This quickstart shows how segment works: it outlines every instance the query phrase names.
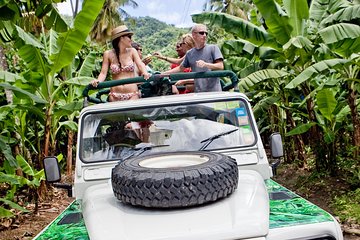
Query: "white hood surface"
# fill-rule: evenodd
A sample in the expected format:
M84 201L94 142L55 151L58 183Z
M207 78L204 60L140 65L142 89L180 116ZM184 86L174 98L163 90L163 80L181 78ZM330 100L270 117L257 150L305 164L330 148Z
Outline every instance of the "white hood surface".
M249 170L240 170L238 187L235 192L228 197L209 204L189 208L173 209L165 210L141 208L124 204L115 197L112 190L111 183L98 185L88 188L83 199L83 213L87 229L91 240L98 240L102 239L107 240L117 239L128 240L180 240L205 239L209 240L214 239L234 239L258 237L264 236L268 233L269 223L269 199L263 179L257 172Z

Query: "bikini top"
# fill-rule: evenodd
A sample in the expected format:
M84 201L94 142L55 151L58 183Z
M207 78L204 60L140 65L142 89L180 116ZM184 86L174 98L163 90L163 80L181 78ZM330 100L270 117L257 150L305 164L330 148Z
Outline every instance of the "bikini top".
M114 74L118 74L122 72L133 72L135 71L135 67L134 63L132 63L123 67L120 67L119 64L114 64L114 63L110 65L110 69L113 75Z

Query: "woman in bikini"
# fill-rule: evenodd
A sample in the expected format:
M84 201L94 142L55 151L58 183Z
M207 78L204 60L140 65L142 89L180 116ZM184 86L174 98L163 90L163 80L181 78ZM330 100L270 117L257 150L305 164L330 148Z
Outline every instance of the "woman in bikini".
M92 81L91 84L96 87L99 82L105 81L109 68L112 75L112 79L115 80L131 78L135 77L135 63L144 79L146 80L150 78L150 74L146 70L145 64L141 60L137 52L131 45L132 41L131 38L134 32L130 32L125 25L121 25L112 31L112 43L113 49L105 51L103 55L103 59L102 68L98 78ZM109 101L119 101L136 99L140 98L140 93L137 84L128 84L111 87L109 95Z

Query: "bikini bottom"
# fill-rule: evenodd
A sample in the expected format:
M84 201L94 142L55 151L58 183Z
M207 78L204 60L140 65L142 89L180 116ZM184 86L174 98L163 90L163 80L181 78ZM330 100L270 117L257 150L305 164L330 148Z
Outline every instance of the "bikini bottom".
M137 92L125 93L111 92L110 91L109 96L114 97L112 98L116 101L122 101L129 100L134 96L138 96L140 99L141 95L139 91L135 91Z

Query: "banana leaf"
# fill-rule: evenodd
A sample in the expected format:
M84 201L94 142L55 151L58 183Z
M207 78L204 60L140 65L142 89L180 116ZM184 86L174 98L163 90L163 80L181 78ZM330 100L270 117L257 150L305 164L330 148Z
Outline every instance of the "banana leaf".
M58 46L61 46L58 53L51 55L50 59L53 61L52 72L57 72L64 67L70 64L75 56L83 45L92 27L92 23L94 22L102 8L105 0L94 1L90 0L85 0L82 9L76 17L74 23L74 28L72 28L66 32L60 34L57 43Z
M310 13L309 18L314 22L316 26L320 24L320 22L328 16L329 16L329 13L327 12L328 4L329 0L312 0L310 6L309 11Z
M322 19L321 25L326 26L334 25L335 23L346 22L350 22L355 24L360 25L360 5L355 5L342 9L338 11L334 14L329 16L323 20Z
M227 32L248 41L257 46L268 46L280 50L282 46L277 43L272 35L267 32L262 28L255 25L245 20L225 13L205 12L206 13L196 14L192 15L192 20L195 22L200 23L200 22L212 25L221 27Z
M340 23L338 24L332 25L328 27L324 28L319 31L319 33L321 37L326 44L329 44L337 42L346 39L353 39L360 38L360 26L354 24L346 23Z
M317 63L307 68L296 77L288 84L284 88L291 89L295 88L304 82L312 78L314 75L319 74L325 71L328 71L340 65L340 67L349 62L348 60L342 59L332 59L328 60L325 60Z
M96 53L94 52L90 52L85 58L83 63L77 73L77 76L81 76L92 77L92 71L93 73L96 57Z
M275 38L278 43L282 45L286 43L291 37L292 32L293 28L290 24L290 20L286 13L282 11L280 6L273 0L255 0L253 1L258 9L265 20L266 26L268 27L267 31Z
M295 0L297 1L291 0L284 0L283 2L288 14L289 14L290 19L289 20L289 24L292 26L293 30L291 35L293 36L297 36L305 34L304 33L304 27L305 19L306 21L309 17L309 10L307 0Z
M11 83L15 82L15 80L25 81L25 79L21 76L20 75L5 71L0 71L0 82L2 82L2 80L6 82L11 82Z
M319 91L318 92L316 96L316 100L318 108L321 113L327 120L332 121L333 119L333 113L337 105L337 101L336 100L333 91L330 89L326 88Z
M38 103L45 104L48 102L43 99L29 92L19 88L6 83L0 83L0 87L11 90L16 93L18 93L20 98L25 98L30 99L35 102Z
M240 87L247 90L252 86L268 79L280 78L289 75L289 73L281 70L271 69L267 69L263 70L260 70L251 74L244 78L242 78L239 84L239 88Z
M292 131L287 132L285 136L287 137L300 134L307 132L312 126L316 125L317 124L313 122L311 123L302 124L291 130Z
M15 25L16 30L19 38L23 40L25 45L30 45L40 49L44 48L42 44L34 37L30 34L26 33L23 29Z

